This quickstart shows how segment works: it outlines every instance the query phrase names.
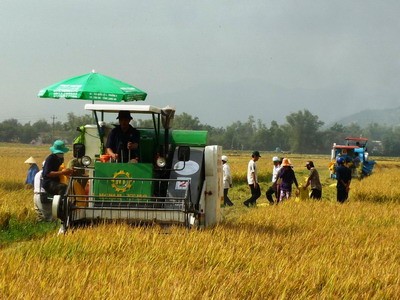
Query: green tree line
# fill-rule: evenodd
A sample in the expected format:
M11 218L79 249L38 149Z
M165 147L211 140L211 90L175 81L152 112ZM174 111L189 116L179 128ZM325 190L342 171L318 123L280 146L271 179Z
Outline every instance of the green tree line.
M369 152L375 155L400 156L400 127L382 125L375 123L371 123L367 126L362 128L356 124L344 125L336 123L328 128L323 128L324 122L307 110L303 110L287 115L285 124L278 124L275 120L267 125L261 120L256 120L251 115L246 122L237 121L225 127L215 127L201 123L199 119L186 113L175 115L174 124L174 129L199 130L207 130L209 134L209 143L222 145L224 149L238 150L284 151L303 154L307 153L314 154L324 154L329 153L333 143L343 143L346 136L359 137L367 137L369 141ZM43 119L33 123L22 124L15 119L11 118L0 123L0 142L41 143L52 143L54 139L61 138L70 142L78 135L76 129L80 126L93 123L91 115L77 116L72 113L68 113L66 122L57 122L49 123ZM139 119L136 124L139 127L148 123Z

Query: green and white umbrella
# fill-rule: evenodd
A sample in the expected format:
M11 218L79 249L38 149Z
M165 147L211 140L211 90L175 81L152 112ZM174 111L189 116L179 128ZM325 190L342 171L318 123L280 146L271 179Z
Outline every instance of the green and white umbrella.
M110 77L91 71L93 72L87 74L70 78L56 83L39 91L38 96L42 98L54 98L77 99L97 101L122 102L123 101L141 101L145 100L147 93L131 85Z

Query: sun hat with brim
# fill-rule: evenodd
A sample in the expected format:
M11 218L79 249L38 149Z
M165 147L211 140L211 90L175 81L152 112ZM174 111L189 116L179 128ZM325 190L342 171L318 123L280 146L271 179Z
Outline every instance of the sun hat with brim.
M129 111L119 111L117 118L118 119L127 119L132 120L132 118Z
M259 151L253 151L252 154L253 157L257 157L255 156L260 157L261 157Z
M221 157L221 160L227 162L228 161L228 157L224 155Z
M274 162L279 162L280 161L279 157L275 156L272 158L273 163Z
M32 156L28 158L24 163L31 164L36 164L36 161Z
M311 166L309 167L314 167L314 165L312 161L308 161L305 166L306 167Z
M65 153L69 151L69 148L65 147L65 145L64 141L60 140L56 140L53 145L53 146L50 147L50 151L54 154L58 154Z
M291 166L291 163L289 159L288 158L284 158L282 162L282 166L284 167L285 166Z

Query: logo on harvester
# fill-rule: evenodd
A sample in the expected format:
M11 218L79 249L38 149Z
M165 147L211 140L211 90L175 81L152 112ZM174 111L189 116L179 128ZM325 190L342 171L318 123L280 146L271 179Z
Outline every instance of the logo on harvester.
M110 181L113 188L114 188L116 192L125 192L131 188L132 186L133 181L129 178L131 178L130 173L122 170L118 171L119 172L114 173L113 177L114 179Z

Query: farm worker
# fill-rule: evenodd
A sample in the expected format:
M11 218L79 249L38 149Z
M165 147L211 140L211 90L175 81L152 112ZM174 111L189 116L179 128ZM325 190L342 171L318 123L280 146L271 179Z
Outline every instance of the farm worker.
M251 193L251 197L242 203L248 207L251 205L256 205L256 200L261 196L261 192L260 187L258 182L257 169L256 163L259 159L261 157L259 151L253 151L252 153L252 157L248 164L247 175L247 180Z
M344 163L345 163L345 158L343 157L338 157L337 160L336 174L337 186L336 184L337 192L337 201L341 203L344 203L348 198L352 176L351 171Z
M44 166L42 175L43 179L43 187L49 194L56 195L64 195L68 186L64 183L60 183L60 176L69 176L73 174L73 170L68 168L60 169L60 167L64 161L64 153L66 153L70 150L65 145L64 141L60 140L56 140L50 148L51 154L46 158Z
M294 172L290 161L288 158L283 158L281 166L282 166L280 171L278 175L278 179L276 180L280 181L279 187L280 191L279 201L277 202L281 202L285 199L289 199L291 196L292 190L292 186L293 182L299 190L299 186Z
M51 221L53 220L52 215L52 203L51 201L47 201L47 195L43 187L42 186L42 174L43 170L41 170L35 175L34 180L34 198L33 196L34 204L34 208L36 212L38 221ZM43 166L45 162L43 162L42 166Z
M313 161L308 161L305 166L310 172L308 178L304 187L302 188L307 189L308 186L311 186L311 192L309 198L314 199L320 200L322 196L322 186L319 178L319 174L314 165Z
M140 134L138 130L130 125L132 118L129 111L119 111L117 119L119 120L119 125L112 129L108 137L106 144L106 152L110 155L113 160L120 162L139 162L139 148Z
M25 182L26 186L26 189L30 189L33 188L34 182L34 178L36 174L39 170L39 168L36 163L35 159L32 156L28 158L24 163L29 164L29 168L27 172L27 176Z
M277 197L278 197L278 193L276 181L278 173L281 167L281 161L279 157L275 156L272 159L273 164L272 175L272 185L270 186L266 192L266 197L270 204L273 205L274 203L274 201L272 195L276 194L274 195Z
M228 161L228 157L224 155L221 158L223 165L223 176L224 196L224 205L232 206L234 205L228 196L228 192L229 190L232 186L232 178L229 164L227 163Z

